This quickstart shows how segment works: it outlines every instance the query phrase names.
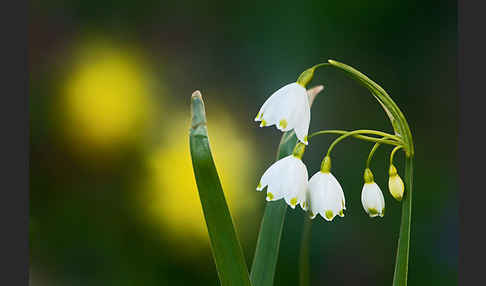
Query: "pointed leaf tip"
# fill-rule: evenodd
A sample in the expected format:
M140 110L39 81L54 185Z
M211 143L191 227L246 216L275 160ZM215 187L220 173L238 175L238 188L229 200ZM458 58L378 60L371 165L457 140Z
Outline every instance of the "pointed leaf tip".
M206 122L206 118L204 102L202 98L202 93L198 90L197 90L192 93L191 102L191 127L194 131L195 130L200 126L205 126Z
M192 97L193 99L197 97L198 98L202 99L202 95L200 91L199 90L195 90L192 94Z

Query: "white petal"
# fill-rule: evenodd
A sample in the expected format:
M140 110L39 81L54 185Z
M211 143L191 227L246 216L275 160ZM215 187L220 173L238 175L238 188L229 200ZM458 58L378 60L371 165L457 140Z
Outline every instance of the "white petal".
M285 200L290 207L295 208L296 205L301 203L303 198L302 193L306 191L308 180L308 176L307 169L303 162L299 159L292 156L292 160L289 160L289 164L286 171L284 182L285 186L282 186L283 191L285 194Z
M292 88L295 83L291 83L281 88L272 94L263 105L259 113L261 115L261 119L266 122L265 126L270 126L274 124L278 124L280 120L284 118L288 118L292 111L295 106L295 93L293 88Z
M383 195L378 185L374 182L370 183L365 183L363 187L362 194L361 198L363 207L370 217L375 217L378 215L383 216L384 212L385 204Z
M297 138L304 143L307 144L306 135L307 137L310 120L310 107L307 93L304 87L294 82L286 85L275 92L268 98L262 106L255 119L255 121L262 121L260 127L275 125L279 130L284 131L295 130Z
M301 107L298 109L299 115L292 124L296 134L297 138L302 142L307 145L308 144L307 139L308 132L310 121L310 108L307 95L306 97L305 95L305 100L301 103Z
M343 190L341 186L337 180L332 174L333 173L329 173L330 177L331 183L335 189L336 191L339 195L339 200L341 201L342 205L342 209L344 210L346 209L345 204L345 198Z
M306 167L301 160L291 155L277 161L265 171L256 190L263 190L267 185L267 201L272 201L284 198L289 205L293 208L301 202L300 195L307 186L307 182L308 176Z
M277 198L271 198L277 196L281 198L283 197L283 194L280 194L280 189L279 184L280 186L281 179L280 179L282 171L284 171L286 167L286 162L293 156L288 156L281 159L274 163L266 170L262 176L260 181L257 187L258 192L262 190L268 185L267 194L267 200L274 200Z
M309 180L308 189L309 187L310 205L313 214L319 213L326 220L330 221L337 215L344 216L343 209L344 211L344 200L343 202L344 195L341 186L331 173L318 172Z

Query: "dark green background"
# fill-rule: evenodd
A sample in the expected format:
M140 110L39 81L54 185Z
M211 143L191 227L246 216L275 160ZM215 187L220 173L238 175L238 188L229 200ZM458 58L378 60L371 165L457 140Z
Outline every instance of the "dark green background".
M397 103L409 121L416 147L415 188L412 223L409 285L457 285L458 224L456 139L457 135L457 10L455 1L284 1L274 2L252 1L237 2L233 1L31 1L29 39L31 136L30 246L32 270L39 266L44 274L31 276L31 285L217 285L217 275L208 249L205 256L194 259L178 259L177 249L169 248L127 214L131 204L125 187L141 173L140 156L136 148L127 152L120 162L101 172L94 172L69 155L50 128L48 107L52 89L57 79L56 68L63 65L57 54L79 36L94 33L141 45L155 63L163 62L161 71L169 85L171 99L182 110L189 109L189 97L193 90L201 88L209 111L213 102L219 101L256 138L262 159L256 173L261 174L274 157L280 134L273 128L258 129L253 119L264 100L279 87L295 80L304 69L331 58L353 66L381 85ZM333 171L346 191L348 209L345 219L338 218L331 224L321 220L314 221L311 248L311 285L391 285L400 217L400 205L388 196L386 217L380 220L365 217L360 200L363 166L371 145L350 140L338 145L334 150ZM311 129L375 129L391 131L385 115L368 92L341 73L330 69L320 69L311 84L325 84L325 90L317 99L312 111ZM298 280L297 264L303 213L288 211L274 285L296 285ZM317 169L331 138L324 136L315 140L304 156L311 176ZM377 150L373 166L376 180L386 193L388 148ZM256 236L243 242L247 261L251 262ZM398 171L403 172L402 156L397 156ZM104 189L94 197L85 189Z

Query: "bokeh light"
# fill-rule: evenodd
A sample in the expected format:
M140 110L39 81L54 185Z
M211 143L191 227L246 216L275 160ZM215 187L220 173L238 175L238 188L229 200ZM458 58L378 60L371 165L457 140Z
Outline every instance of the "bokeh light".
M142 208L147 210L147 214L153 222L160 223L173 243L182 246L179 250L189 254L208 248L208 235L194 177L190 153L188 135L190 124L189 117L182 114L178 116L174 116L172 121L165 126L168 140L155 149L147 161L149 172L148 191L142 202ZM255 180L254 167L257 163L252 142L246 134L240 130L234 120L226 114L220 112L211 115L208 121L208 129L212 153L231 213L237 227L244 227L244 223L240 220L255 221L255 211L259 205L257 200L261 199L255 191Z
M148 125L154 112L153 88L149 69L141 56L134 49L121 45L116 45L107 41L91 40L80 44L73 54L70 70L61 88L60 106L62 126L67 137L75 148L83 151L91 151L112 152L123 146L134 142L147 131Z

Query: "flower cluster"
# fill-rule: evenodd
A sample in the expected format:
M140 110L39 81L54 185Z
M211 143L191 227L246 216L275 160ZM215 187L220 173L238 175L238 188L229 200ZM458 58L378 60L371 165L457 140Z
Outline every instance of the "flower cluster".
M327 221L332 221L335 216L343 217L346 206L345 196L341 185L331 172L331 159L329 155L332 147L344 137L353 136L377 143L370 154L370 158L380 143L386 142L397 145L396 149L401 147L396 136L376 131L372 134L386 134L379 140L374 137L359 135L367 132L341 132L342 136L335 141L322 161L320 170L309 179L307 169L302 160L305 149L312 134L308 136L310 117L310 105L305 85L309 82L312 77L313 71L306 70L296 82L288 84L273 93L264 103L254 120L260 122L260 127L274 126L283 132L293 130L299 141L295 147L292 154L277 161L265 171L256 189L262 191L267 188L266 201L273 201L283 199L293 210L298 204L305 211L309 212L311 218L315 218L318 213ZM385 208L385 201L381 189L374 181L373 175L367 164L364 174L364 183L361 194L361 202L366 213L371 217L384 216ZM391 163L389 173L389 191L398 202L402 199L404 188L403 182L398 175L395 167Z

